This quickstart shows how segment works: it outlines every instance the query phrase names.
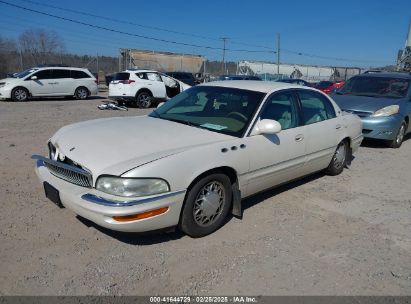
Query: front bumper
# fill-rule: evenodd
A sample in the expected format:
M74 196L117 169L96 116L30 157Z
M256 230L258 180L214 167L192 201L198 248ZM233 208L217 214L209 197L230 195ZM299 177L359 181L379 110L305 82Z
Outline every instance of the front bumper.
M43 161L37 159L36 166L36 173L41 182L47 182L59 191L61 201L64 206L72 210L77 214L95 223L100 226L116 231L131 232L142 232L160 229L178 225L179 218L185 195L185 190L167 193L159 195L134 199L125 201L125 197L118 197L105 194L93 188L87 188L75 185L65 181L53 175L44 165ZM113 216L123 216L137 214L164 207L170 208L165 213L148 218L135 221L125 222L119 222L113 219ZM120 206L121 199L126 203Z
M0 87L0 99L10 99L11 97L11 89L6 86L2 86L4 87Z
M396 136L399 129L404 119L400 114L384 117L361 117L362 122L363 126L363 134L365 138L377 139L384 140L393 140Z

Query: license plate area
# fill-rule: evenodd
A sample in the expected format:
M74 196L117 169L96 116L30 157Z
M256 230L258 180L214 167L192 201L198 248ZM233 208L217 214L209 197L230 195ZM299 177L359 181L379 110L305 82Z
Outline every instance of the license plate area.
M43 183L45 194L45 196L50 200L56 205L60 208L64 208L64 206L61 201L60 199L59 192L58 190L48 183L46 182Z

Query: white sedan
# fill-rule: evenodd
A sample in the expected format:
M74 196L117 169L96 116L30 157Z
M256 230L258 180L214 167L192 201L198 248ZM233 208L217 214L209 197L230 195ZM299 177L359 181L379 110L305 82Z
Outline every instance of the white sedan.
M33 155L37 162L36 171L44 187L46 196L59 206L69 208L79 215L107 228L119 231L140 232L176 226L191 237L200 237L211 233L221 227L229 212L241 217L241 199L272 187L323 169L330 175L338 175L351 160L352 153L358 149L363 138L361 121L357 116L342 112L331 98L315 89L284 83L253 81L224 81L199 85L179 94L147 116L100 119L73 124L62 128L49 140L49 157Z

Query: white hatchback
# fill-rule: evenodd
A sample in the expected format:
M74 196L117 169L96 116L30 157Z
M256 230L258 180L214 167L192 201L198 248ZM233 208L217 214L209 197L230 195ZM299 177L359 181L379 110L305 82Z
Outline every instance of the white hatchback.
M138 106L142 108L148 108L154 104L157 104L175 96L186 89L190 88L190 86L176 79L156 71L146 70L130 70L132 69L117 73L116 73L109 85L109 98L118 102L121 104L130 104Z
M88 69L69 67L54 67L48 66L46 67L36 67L29 69L17 74L12 78L7 78L0 81L0 99L9 99L21 102L29 100L32 97L54 97L58 96L71 97L78 99L86 99L91 95L96 95L98 92L97 82L95 78Z

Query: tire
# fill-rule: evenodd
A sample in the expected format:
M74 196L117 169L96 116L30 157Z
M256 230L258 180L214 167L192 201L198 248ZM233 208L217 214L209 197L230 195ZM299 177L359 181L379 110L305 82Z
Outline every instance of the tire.
M180 219L179 229L188 235L194 238L201 237L208 235L220 228L224 223L231 206L232 194L231 181L227 176L221 173L216 173L204 177L197 181L191 189L187 193Z
M332 176L339 175L344 169L347 163L347 158L349 154L349 147L347 141L343 140L345 141L340 142L337 148L329 165L325 171L327 174Z
M138 93L136 97L136 103L138 107L143 108L147 108L151 107L153 102L153 98L151 94L149 92L145 91Z
M29 97L29 93L27 89L23 87L17 87L13 89L11 95L12 100L16 102L24 102L28 101Z
M405 121L401 123L401 125L397 132L395 139L392 140L388 142L388 146L392 148L398 148L402 145L405 135L407 129L407 125Z
M79 87L75 90L75 94L74 95L77 100L84 100L88 98L90 94L87 88L83 87Z

